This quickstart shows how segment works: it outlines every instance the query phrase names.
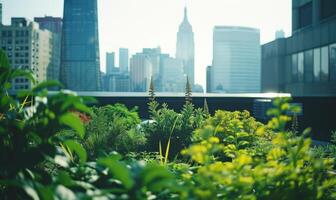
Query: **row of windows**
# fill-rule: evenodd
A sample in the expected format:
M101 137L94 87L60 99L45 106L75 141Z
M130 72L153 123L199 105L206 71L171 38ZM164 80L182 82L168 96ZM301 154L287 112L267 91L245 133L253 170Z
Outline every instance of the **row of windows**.
M15 78L15 83L27 83L30 81L28 79L24 78L17 78L16 80Z
M16 30L15 32L15 36L18 37L22 37L29 36L29 31L27 30ZM12 37L14 32L15 31L11 31L10 30L6 31L2 31L1 34L2 37Z
M308 83L315 82L321 82L336 81L336 44L332 44L332 45L305 51L292 55L291 66L292 66L291 71L291 82L304 82Z
M22 51L27 50L25 51L29 50L29 46L15 46L15 50L17 51L21 50ZM2 46L2 49L5 51L9 50L7 51L12 51L13 49L13 47L11 46Z

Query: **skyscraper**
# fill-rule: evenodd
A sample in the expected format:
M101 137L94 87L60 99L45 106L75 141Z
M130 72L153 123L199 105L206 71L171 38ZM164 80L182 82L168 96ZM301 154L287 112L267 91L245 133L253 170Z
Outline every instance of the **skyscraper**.
M119 48L119 67L121 72L128 72L129 70L129 52L127 48Z
M109 53L108 51L106 54L106 74L109 75L113 73L114 70L115 72L115 53L113 52Z
M2 24L2 3L0 3L0 24Z
M243 93L247 92L251 93L256 92L260 92L260 84L261 68L260 64L261 60L260 37L260 32L258 29L242 27L221 26L217 26L214 28L213 43L213 62L211 74L211 91L221 93Z
M195 52L194 47L194 35L191 24L189 23L187 13L187 8L185 8L184 11L184 18L182 23L180 24L178 33L177 34L176 54L176 58L182 60L184 67L184 72L188 77L192 86L194 83L194 56Z
M152 76L152 64L150 59L147 54L141 53L136 53L138 54L132 56L130 60L130 72L131 84L131 88L133 92L145 92L149 89L150 80Z
M52 33L53 37L53 44L52 48L53 48L52 54L53 54L52 58L54 59L53 63L56 63L47 69L47 76L48 80L60 80L60 70L61 64L60 60L61 54L61 45L62 25L63 21L62 18L49 16L45 16L47 17L35 17L33 20L39 24L40 29L44 29L48 30Z
M66 88L77 91L95 91L100 90L100 73L99 52L98 29L97 6L97 0L64 0L63 32L62 37L61 76L61 81L65 84Z

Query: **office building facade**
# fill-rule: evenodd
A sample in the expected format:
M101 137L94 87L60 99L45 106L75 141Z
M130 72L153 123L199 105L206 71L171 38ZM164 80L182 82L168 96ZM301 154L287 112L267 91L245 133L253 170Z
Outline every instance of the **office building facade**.
M213 63L211 69L211 92L220 93L253 93L260 92L260 58L261 54L260 45L260 33L258 29L243 27L219 26L215 26L213 34Z
M187 8L185 8L184 11L184 18L182 23L180 24L179 29L177 34L176 55L175 57L183 61L184 69L184 73L188 76L191 85L194 85L195 81L195 77L194 73L195 73L194 67L195 59L194 34L192 28L192 27L188 19L187 12Z
M53 35L53 50L52 52L53 54L52 58L56 60L53 61L54 64L53 67L49 67L47 73L47 79L50 80L55 80L60 81L60 72L61 64L60 60L61 54L61 46L62 26L63 22L62 18L49 16L45 16L47 17L35 17L33 20L39 24L40 29L45 29L50 31Z
M98 37L98 27L97 4L97 0L65 0L64 3L63 29L62 40L61 73L61 79L66 88L77 91L99 91L101 83L100 76L99 42Z
M131 90L134 92L145 92L148 90L152 75L152 64L150 59L147 54L140 53L136 53L138 54L133 55L130 60L130 72L131 86Z
M123 72L129 72L129 50L126 48L119 48L119 67L122 73Z
M11 18L11 25L0 25L0 47L7 53L11 67L26 70L31 70L36 79L37 83L40 83L48 79L48 71L59 66L59 57L54 58L55 54L53 54L55 44L53 44L53 35L49 30L40 29L38 24L23 18ZM17 77L12 82L11 92L15 93L21 90L29 89L33 87L32 82L23 77Z
M262 46L262 92L283 92L290 93L295 96L309 96L332 95L336 95L336 1L332 0L292 0L292 7L293 12L292 21L292 35L288 38L275 40Z
M179 59L168 57L170 58L165 58L163 62L162 79L162 91L165 92L183 92L185 91L186 81L186 76L183 72L183 61Z
M111 74L117 70L116 66L115 65L115 53L113 52L107 52L106 55L106 73L107 75Z

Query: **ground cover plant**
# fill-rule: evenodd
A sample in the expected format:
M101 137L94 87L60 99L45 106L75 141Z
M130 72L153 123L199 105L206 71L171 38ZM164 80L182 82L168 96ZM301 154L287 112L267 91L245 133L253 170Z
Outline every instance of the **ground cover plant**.
M246 111L229 112L220 110L211 116L205 109L195 109L191 102L190 91L185 105L181 111L170 110L167 105L158 105L153 97L150 104L151 122L141 124L137 111L121 105L113 105L102 107L88 107L87 103L95 100L78 96L74 93L63 90L49 96L48 88L63 87L55 82L46 82L38 84L32 89L11 97L8 93L13 78L23 76L34 79L30 73L10 68L4 53L0 51L0 195L1 199L151 199L284 199L336 199L336 184L334 154L324 149L317 149L312 147L308 129L302 133L293 133L290 125L292 118L286 113L297 113L299 108L289 104L290 99L275 99L273 108L267 112L272 118L266 125L257 121Z

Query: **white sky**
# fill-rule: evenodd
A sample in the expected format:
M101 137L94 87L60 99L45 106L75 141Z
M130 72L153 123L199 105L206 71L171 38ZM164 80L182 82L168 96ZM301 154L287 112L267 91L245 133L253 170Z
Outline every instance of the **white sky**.
M124 47L129 48L131 55L139 51L143 48L160 46L163 52L175 56L176 36L179 25L183 18L183 8L187 3L188 7L189 20L192 24L195 36L195 64L196 82L205 86L205 68L212 63L212 30L215 25L224 25L247 26L261 29L261 42L264 43L274 40L275 31L281 29L285 31L287 36L291 34L291 0L190 0L186 3L185 0L98 0L99 18L100 51L101 57L101 69L105 72L105 52L110 51L117 52L120 47ZM3 5L3 15L5 24L9 23L11 17L26 17L32 19L37 16L62 16L63 10L63 0L0 0ZM116 56L116 63L118 66L118 53Z

